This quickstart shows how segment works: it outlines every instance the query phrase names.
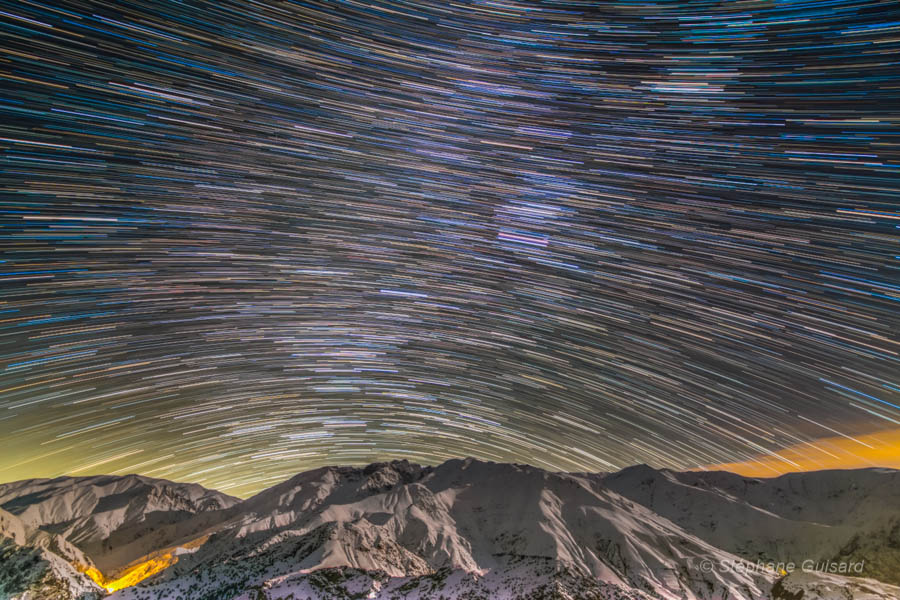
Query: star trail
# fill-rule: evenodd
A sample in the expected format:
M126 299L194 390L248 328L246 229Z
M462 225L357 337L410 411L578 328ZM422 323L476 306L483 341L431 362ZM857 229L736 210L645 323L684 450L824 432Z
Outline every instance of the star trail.
M431 464L457 456L526 463L560 471L608 471L636 463L681 469L765 459L762 468L816 467L819 439L839 439L868 456L899 457L900 403L900 8L894 0L622 2L362 2L42 2L23 0L0 5L0 225L0 481L43 476L139 472L246 495L309 467L400 458Z

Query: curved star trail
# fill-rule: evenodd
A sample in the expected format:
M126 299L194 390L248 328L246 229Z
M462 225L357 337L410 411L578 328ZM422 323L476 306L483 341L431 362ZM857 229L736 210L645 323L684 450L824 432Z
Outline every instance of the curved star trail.
M139 472L246 494L307 468L405 457L426 464L465 455L565 470L611 470L639 462L681 469L767 457L796 465L798 446L829 437L872 449L881 433L900 429L900 216L897 94L900 89L900 9L893 0L781 2L149 2L46 2L22 0L1 8L2 260L0 264L0 480L68 474Z

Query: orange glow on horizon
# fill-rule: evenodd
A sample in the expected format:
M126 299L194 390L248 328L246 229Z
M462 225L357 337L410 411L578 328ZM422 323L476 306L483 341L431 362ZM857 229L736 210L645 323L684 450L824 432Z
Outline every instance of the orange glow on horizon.
M719 470L728 471L749 477L775 477L786 473L808 471L834 469L850 469L876 467L900 469L900 428L851 438L837 436L820 439L787 447L771 455L760 455L753 459L741 462L708 465L697 470Z

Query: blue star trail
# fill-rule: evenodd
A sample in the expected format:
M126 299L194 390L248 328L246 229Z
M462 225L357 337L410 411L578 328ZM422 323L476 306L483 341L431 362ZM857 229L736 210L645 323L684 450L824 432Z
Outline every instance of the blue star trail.
M0 168L3 174L0 201L0 480L69 474L141 472L246 495L308 467L400 458L431 464L456 455L528 463L557 470L610 470L638 462L683 469L743 461L836 434L851 439L900 428L900 102L900 7L892 0L697 2L126 2L21 0L0 5Z

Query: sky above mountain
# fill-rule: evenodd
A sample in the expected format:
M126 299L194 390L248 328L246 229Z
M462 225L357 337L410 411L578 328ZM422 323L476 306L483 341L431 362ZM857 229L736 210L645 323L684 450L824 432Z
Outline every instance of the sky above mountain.
M139 472L246 495L310 467L402 458L433 465L455 455L527 463L558 471L607 471L638 463L681 469L726 465L763 474L840 465L897 464L900 452L898 223L897 9L891 0L656 3L639 0L606 3L562 2L2 2L0 141L4 193L0 199L0 481L44 476Z

